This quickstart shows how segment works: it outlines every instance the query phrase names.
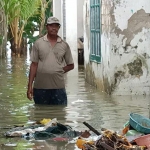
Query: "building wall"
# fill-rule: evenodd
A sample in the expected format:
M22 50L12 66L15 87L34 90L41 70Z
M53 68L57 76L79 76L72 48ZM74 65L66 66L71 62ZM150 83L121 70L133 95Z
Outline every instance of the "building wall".
M59 36L63 37L62 24L62 10L63 12L62 7L62 0L53 0L53 16L58 18L59 19L61 23L61 27L58 33Z
M66 40L69 44L71 48L73 56L75 63L75 67L77 67L77 1L75 0L66 0Z
M101 44L102 60L100 64L95 63L89 61L90 49L90 26L89 22L90 16L89 14L90 10L89 4L89 0L85 0L84 9L84 31L85 41L84 45L85 53L85 60L86 80L90 83L98 87L102 90L110 94L119 95L149 95L150 93L150 57L149 45L150 45L150 9L150 0L139 0L137 4L137 0L120 0L112 2L111 0L102 0L101 4L101 26L102 30L101 37Z
M77 0L77 37L79 37L83 36L84 32L83 34L83 10L84 0Z
M72 52L75 65L75 70L73 73L74 75L74 72L77 73L78 73L78 55L77 42L77 38L81 36L83 36L83 6L84 0L66 0L66 40L68 43L70 47ZM62 16L63 11L62 4L63 4L63 0L53 0L53 12L54 16L58 18L62 23L63 26L63 14ZM59 34L61 37L63 36L62 29L59 33ZM61 11L58 11L59 10Z

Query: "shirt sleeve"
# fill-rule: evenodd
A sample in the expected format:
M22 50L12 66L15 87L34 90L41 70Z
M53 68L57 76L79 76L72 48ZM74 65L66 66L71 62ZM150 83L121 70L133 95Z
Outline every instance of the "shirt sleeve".
M30 57L30 61L34 62L38 62L39 60L39 53L36 42L33 46Z
M67 65L71 64L75 64L74 63L72 55L71 50L68 44L67 45L66 52L64 57L65 59L65 61Z

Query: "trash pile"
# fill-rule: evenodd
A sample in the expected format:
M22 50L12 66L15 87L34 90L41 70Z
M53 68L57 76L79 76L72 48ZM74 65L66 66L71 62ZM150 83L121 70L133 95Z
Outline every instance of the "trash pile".
M79 137L79 140L78 138L76 145L77 143L78 148L82 149L83 150L145 150L148 148L145 146L132 145L127 139L127 138L121 135L120 135L113 131L109 130L104 129L106 130L102 131L101 135L99 137L96 141L89 141L84 139L86 138Z
M79 149L86 150L150 150L150 119L145 117L138 114L131 113L129 121L126 123L122 131L122 133L118 134L117 132L106 129L101 129L101 132L99 132L89 125L88 123L84 122L85 125L92 131L97 135L97 139L92 141L87 138L80 136L77 141L76 143Z
M82 132L75 131L69 126L68 125L64 125L58 122L56 118L52 119L45 119L45 118L39 121L38 121L30 126L17 126L6 132L5 133L4 135L7 137L22 137L28 140L30 139L41 140L49 139L50 138L55 140L55 141L59 140L60 141L67 141L72 138L78 137L81 133Z
M51 139L57 141L68 141L68 142L74 139L76 144L79 149L86 150L146 150L150 149L150 119L142 116L138 114L131 113L129 121L125 124L123 129L121 133L118 133L114 131L107 129L102 128L99 132L86 122L82 123L90 130L85 130L84 132L74 131L70 126L59 123L56 118L52 119L43 119L29 126L18 126L11 129L5 133L6 138L7 137L22 137L28 139L43 140L47 139Z

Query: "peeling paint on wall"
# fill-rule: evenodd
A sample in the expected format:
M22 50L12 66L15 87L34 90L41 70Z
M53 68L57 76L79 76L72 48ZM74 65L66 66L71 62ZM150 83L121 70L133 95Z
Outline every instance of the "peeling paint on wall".
M150 28L150 13L146 13L142 8L140 11L139 9L136 13L135 12L132 16L128 21L128 25L127 29L124 30L122 34L126 36L124 37L127 38L126 45L130 45L130 43L136 34L137 34L143 30L143 28Z
M117 1L113 1L114 9L114 14L115 20L114 20L117 27L123 31L123 30L127 28L128 24L128 20L130 19L133 14L142 9L145 10L146 13L150 13L149 12L150 1L148 0L138 0L138 3L137 0L119 0L118 4Z
M92 83L98 87L99 81L103 86L104 90L109 94L120 95L150 94L149 87L150 89L150 73L149 75L150 69L150 49L149 51L150 43L150 10L149 8L150 4L149 0L142 1L144 0L135 1L137 0L114 0L116 1L108 0L102 0L102 9L101 16L102 20L101 21L102 25L101 44L102 63L95 65L93 65L97 63L92 62L90 63L89 57L90 47L86 46L90 43L89 33L90 29L88 25L85 25L85 36L86 34L85 42L85 46L88 50L85 50L85 68L88 68L87 72L89 77L93 78L95 79L89 79ZM87 20L91 19L88 16L86 19ZM90 0L85 0L88 2ZM101 72L97 71L100 70Z

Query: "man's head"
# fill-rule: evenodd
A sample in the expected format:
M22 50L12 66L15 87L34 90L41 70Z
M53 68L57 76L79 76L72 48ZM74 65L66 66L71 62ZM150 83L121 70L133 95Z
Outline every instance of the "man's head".
M58 31L60 27L60 23L58 19L55 17L49 17L47 20L47 22L46 27L49 35L57 35Z

